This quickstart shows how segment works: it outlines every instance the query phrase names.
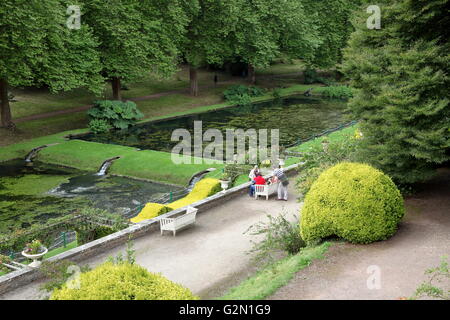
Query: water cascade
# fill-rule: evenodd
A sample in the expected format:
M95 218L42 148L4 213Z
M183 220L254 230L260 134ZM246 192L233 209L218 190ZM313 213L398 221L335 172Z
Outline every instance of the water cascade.
M105 161L104 161L99 170L96 174L98 176L102 176L106 175L107 172L111 165L112 165L113 161L118 159L121 157L116 157L109 159Z

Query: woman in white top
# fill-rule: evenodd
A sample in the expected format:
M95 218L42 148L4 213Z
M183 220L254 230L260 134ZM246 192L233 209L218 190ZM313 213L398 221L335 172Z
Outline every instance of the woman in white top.
M250 171L249 176L250 181L251 181L255 178L257 173L259 173L259 169L257 165L255 165L253 169Z

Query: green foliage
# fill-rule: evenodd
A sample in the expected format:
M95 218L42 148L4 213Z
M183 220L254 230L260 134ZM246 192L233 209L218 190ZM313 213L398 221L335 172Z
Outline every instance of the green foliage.
M252 166L248 164L226 164L224 168L224 174L226 174L231 182L232 185L240 175L246 174L248 176L249 173L252 168Z
M29 243L27 243L24 249L25 253L32 255L38 254L42 252L44 250L42 242L39 240L34 239L34 240Z
M297 254L301 248L306 246L298 231L299 229L298 217L294 216L296 222L291 222L287 220L285 214L282 214L275 217L267 214L268 222L259 222L249 227L249 228L245 233L255 236L263 236L262 240L258 242L252 241L253 246L249 253L254 254L254 259L259 263L265 263L274 261L273 255L277 253L284 252L290 255Z
M127 262L122 262L115 264L110 262L106 262L92 270L81 274L79 279L80 283L80 287L76 289L70 289L67 284L63 285L60 289L56 289L52 294L50 300L195 300L199 298L195 296L189 290L179 285L172 282L161 275L151 273L144 268L136 264L131 264Z
M306 60L312 59L315 49L319 43L317 37L316 29L314 21L307 13L301 1L293 0L280 1L276 0L257 0L253 1L237 1L236 21L234 21L233 28L229 35L230 43L230 47L233 48L233 55L242 62L246 63L254 67L267 67L273 61L282 54L291 58L300 58ZM249 30L254 30L254 32L249 32Z
M306 13L313 21L316 31L315 38L317 44L314 51L314 56L308 60L310 65L321 68L329 68L334 66L342 60L342 49L346 47L349 36L354 29L350 21L353 11L358 8L362 0L330 0L326 1L308 0L302 0ZM366 7L360 11L365 12Z
M385 0L378 4L383 7L382 26L381 30L369 30L366 25L368 14L362 11L355 16L353 23L356 29L349 41L349 46L345 50L342 72L350 79L350 86L356 89L354 98L350 100L349 107L355 117L361 119L360 128L364 136L360 157L375 167L390 175L397 183L407 184L425 180L433 175L436 167L450 160L450 98L449 94L450 80L450 44L447 40L450 27L448 21L448 0L419 1L401 0L389 1Z
M112 127L106 119L93 119L89 122L89 126L90 130L91 131L96 134L107 132L112 129Z
M9 256L1 255L0 253L0 273L6 273L10 272L9 268L3 265L3 263L7 263L8 264L12 261L10 257Z
M181 2L176 0L165 1L153 0L136 0L116 1L112 4L101 0L83 1L82 10L82 23L91 27L93 35L99 42L97 49L101 59L102 74L108 79L116 77L128 81L141 78L151 70L165 76L172 74L176 69L176 59L179 54L179 47L182 41L188 21Z
M382 172L367 165L358 163L343 162L322 173L312 186L306 197L301 213L300 229L302 238L307 242L332 236L337 236L354 243L368 243L389 238L397 231L397 225L404 215L405 210L401 194L390 178Z
M44 260L39 268L39 272L43 274L48 280L40 286L40 290L44 290L50 293L54 290L59 289L66 283L73 274L70 267L78 268L78 265L73 262L68 260L64 260L52 261ZM87 272L91 269L88 265L80 267L80 272Z
M426 270L425 274L428 275L428 279L419 286L416 290L415 295L410 299L418 299L424 297L434 298L435 299L450 300L450 287L448 287L450 279L449 265L447 256L442 256L440 266ZM442 283L447 284L446 287L442 287Z
M326 97L331 98L341 98L339 99L349 98L353 97L353 93L351 88L346 86L331 86L323 88L321 94Z
M310 84L321 83L328 86L332 84L332 80L331 82L329 79L322 77L320 77L315 69L307 68L304 72L304 84Z
M323 143L312 144L299 158L299 162L301 163L298 168L299 173L296 181L296 185L300 193L302 199L307 194L314 182L315 182L322 172L340 162L347 161L353 161L358 147L359 140L354 138L353 133L346 133L338 139L320 139Z
M264 268L235 287L231 288L227 294L219 298L225 300L261 300L265 299L274 293L280 288L287 285L297 272L310 265L314 260L323 258L330 245L330 242L326 242L316 246L302 248L300 253L290 256L284 258L266 266Z
M87 113L91 120L89 124L90 129L95 133L99 133L107 131L109 128L120 129L125 129L134 124L139 120L143 118L143 114L139 110L134 102L130 101L125 102L104 100L105 101L96 101L94 105Z
M261 96L265 94L265 90L254 86L237 85L233 85L228 88L224 91L224 96L226 100L237 104L241 106L245 106L251 104L252 102L251 98L254 97Z

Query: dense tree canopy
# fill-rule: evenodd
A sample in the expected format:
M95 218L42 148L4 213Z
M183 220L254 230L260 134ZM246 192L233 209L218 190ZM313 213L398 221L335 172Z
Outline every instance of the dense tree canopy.
M354 30L350 20L353 13L361 3L361 0L302 0L308 17L313 20L313 24L317 27L317 31L316 39L319 43L314 53L314 57L308 61L312 66L326 68L332 67L341 62L342 56L342 49L346 46L350 35Z
M100 43L98 49L101 61L102 75L112 82L114 99L120 100L120 80L134 80L148 73L152 70L167 75L174 71L176 67L176 59L179 53L178 49L184 33L184 29L187 22L187 17L181 5L181 0L112 0L107 2L103 0L85 0L82 7L83 15L83 22L89 25L93 30L94 35Z
M448 38L450 27L448 10L449 0L396 0L381 2L381 29L368 29L366 25L367 13L361 12L354 20L354 25L357 30L350 38L349 47L345 50L343 71L350 79L352 86L357 89L355 97L350 101L350 107L356 117L361 119L361 129L364 135L364 147L361 152L361 157L392 176L397 182L408 183L423 180L431 175L435 166L450 160L450 101L449 92L450 54Z
M47 85L52 91L65 90L86 86L97 93L101 85L101 78L99 74L99 60L96 49L97 43L92 36L90 28L86 25L82 25L80 30L68 29L66 23L67 18L65 2L58 0L41 1L37 0L24 1L14 0L3 0L0 6L0 81L1 117L2 127L13 127L7 91L9 86L38 86Z
M240 0L239 5L240 7L239 18L232 34L231 43L233 47L233 54L241 60L249 65L250 76L253 83L255 79L254 70L255 67L264 67L268 65L278 57L282 52L292 57L301 58L307 60L312 58L315 49L319 44L314 21L306 15L302 2L297 0L287 0L283 1L275 0Z

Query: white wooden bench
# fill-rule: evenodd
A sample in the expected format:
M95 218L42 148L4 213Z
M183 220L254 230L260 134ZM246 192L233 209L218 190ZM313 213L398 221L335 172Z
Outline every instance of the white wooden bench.
M196 219L196 216L198 209L196 208L188 206L186 213L181 215L177 217L169 218L163 218L160 220L160 224L161 234L162 236L164 230L171 231L173 232L173 236L176 236L176 231L182 228L195 223Z
M279 182L275 183L273 183L269 185L254 185L255 187L255 191L254 193L255 199L258 199L258 196L265 196L267 201L269 197L269 196L276 192L277 192Z

